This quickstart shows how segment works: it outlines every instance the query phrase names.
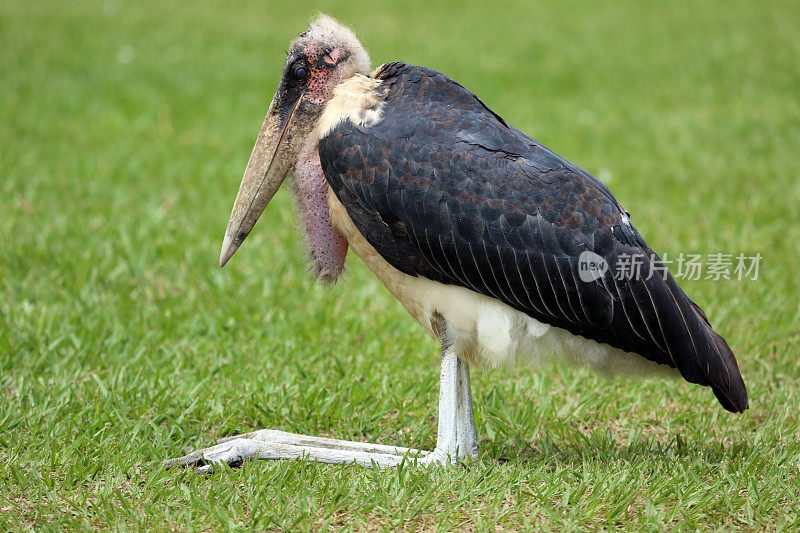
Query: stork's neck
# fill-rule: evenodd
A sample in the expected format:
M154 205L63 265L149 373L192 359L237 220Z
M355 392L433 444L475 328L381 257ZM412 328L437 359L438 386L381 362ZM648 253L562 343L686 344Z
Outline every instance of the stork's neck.
M301 151L294 173L294 189L297 200L297 210L306 230L313 274L325 284L334 283L343 271L348 246L347 240L333 226L331 222L327 197L329 187L323 173L318 151L318 141L315 135L311 135Z

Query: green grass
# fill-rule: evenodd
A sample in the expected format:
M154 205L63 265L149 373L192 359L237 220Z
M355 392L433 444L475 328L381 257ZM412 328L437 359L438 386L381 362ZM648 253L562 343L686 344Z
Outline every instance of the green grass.
M553 2L442 5L423 0L368 7L355 2L238 2L28 2L4 0L0 10L0 529L307 529L596 529L798 529L800 491L799 348L800 238L800 4L793 2ZM736 352L751 395L751 409L741 417L725 413L708 390L680 382L609 380L561 366L473 372L481 460L449 471L412 469L382 471L299 463L255 463L207 477L152 468L153 463L224 436L262 427L427 448L434 445L439 350L356 258L349 259L347 281L326 292L306 276L289 197L281 191L229 267L217 269L217 255L236 189L280 72L287 44L318 8L352 24L376 63L399 59L439 69L473 90L510 122L594 173L602 174L655 250L668 253L759 252L764 256L758 281L683 282Z

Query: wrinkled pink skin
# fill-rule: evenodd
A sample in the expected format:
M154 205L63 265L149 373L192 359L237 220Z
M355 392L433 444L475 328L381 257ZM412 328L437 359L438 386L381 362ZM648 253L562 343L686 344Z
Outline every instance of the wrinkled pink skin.
M327 198L328 185L323 173L318 153L318 142L313 134L300 153L294 172L294 189L297 200L297 212L306 230L314 274L326 285L335 282L342 273L348 248L347 240L332 226Z

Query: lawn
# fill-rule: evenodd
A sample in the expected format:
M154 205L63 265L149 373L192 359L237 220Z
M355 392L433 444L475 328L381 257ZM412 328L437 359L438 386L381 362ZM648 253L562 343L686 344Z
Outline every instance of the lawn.
M160 2L3 0L0 11L0 529L356 529L636 529L798 529L800 490L800 309L800 4L791 1L559 2L440 3L418 0L366 6L359 2ZM257 462L206 477L157 468L160 461L223 436L264 428L426 448L435 445L438 349L356 257L349 257L347 280L326 291L307 276L289 193L281 190L243 247L224 270L217 267L219 247L242 172L280 74L287 45L317 9L330 13L353 27L377 64L399 59L441 70L472 90L508 121L607 182L653 248L665 254L762 254L758 279L680 281L736 352L751 396L751 409L738 417L723 411L709 391L683 382L599 378L581 369L558 366L473 371L473 386L482 453L479 461L448 470L403 469L382 471L352 466Z

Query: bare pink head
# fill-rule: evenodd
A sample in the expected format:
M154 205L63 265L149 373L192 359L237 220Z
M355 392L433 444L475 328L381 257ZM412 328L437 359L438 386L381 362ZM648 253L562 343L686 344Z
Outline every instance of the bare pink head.
M224 265L245 239L287 175L293 174L299 218L305 224L313 270L324 283L334 281L342 271L347 248L346 240L331 226L327 202L327 185L321 170L314 132L318 121L336 86L355 75L368 73L370 68L367 54L353 33L330 17L323 15L310 24L310 28L292 41L281 80L268 111L244 174L229 221L220 256L220 266Z

